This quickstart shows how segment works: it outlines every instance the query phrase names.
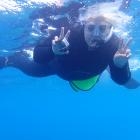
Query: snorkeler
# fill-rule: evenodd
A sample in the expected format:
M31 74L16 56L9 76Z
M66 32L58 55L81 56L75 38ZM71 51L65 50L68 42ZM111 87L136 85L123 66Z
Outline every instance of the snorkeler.
M86 14L90 12L88 10L81 23L74 26L73 25L66 28L62 27L61 30L57 30L56 32L51 34L46 40L41 43L36 45L33 50L23 49L13 55L6 57L0 57L0 64L2 67L6 67L10 66L15 67L21 70L25 73L31 76L42 77L56 74L63 79L69 81L71 86L76 90L79 89L84 90L88 90L92 88L98 81L100 77L101 73L109 67L109 70L111 77L115 82L128 88L135 88L139 86L137 82L131 78L131 73L129 67L128 59L132 53L128 47L130 40L126 43L121 39L115 35L114 30L116 22L116 18L107 16L109 14L101 13L97 13L92 15ZM29 57L29 52L33 52L33 59ZM96 8L96 5L93 7Z

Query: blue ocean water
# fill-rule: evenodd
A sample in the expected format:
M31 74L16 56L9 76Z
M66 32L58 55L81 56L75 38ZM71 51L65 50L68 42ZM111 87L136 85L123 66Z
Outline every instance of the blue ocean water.
M105 70L98 84L89 92L74 92L69 85L69 83L61 79L56 76L52 76L43 78L35 78L27 76L20 71L14 68L8 68L0 70L0 139L3 140L140 140L140 88L132 90L129 90L121 86L117 85L110 79L109 75ZM20 46L32 38L28 38L31 22L28 17L33 10L38 6L43 6L40 4L30 1L31 5L26 1L11 1L6 0L2 3L0 2L0 9L4 8L0 12L0 50L15 48ZM140 22L140 1L136 0L131 2L131 4L127 12L131 14L135 17L132 30L133 42L131 46L134 55L139 63L139 39L140 33L139 29L140 25L139 20ZM136 64L137 70L133 71L132 72L133 77L138 80L140 79L140 71L138 65ZM21 11L16 11L21 3ZM5 6L1 6L4 2ZM13 3L14 6L10 7ZM18 4L17 7L15 5ZM15 7L15 9L11 8Z

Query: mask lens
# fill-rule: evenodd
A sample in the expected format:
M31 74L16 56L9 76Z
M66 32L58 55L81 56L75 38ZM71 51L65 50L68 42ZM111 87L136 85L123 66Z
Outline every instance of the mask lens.
M89 31L93 31L95 29L95 25L89 25L88 28Z

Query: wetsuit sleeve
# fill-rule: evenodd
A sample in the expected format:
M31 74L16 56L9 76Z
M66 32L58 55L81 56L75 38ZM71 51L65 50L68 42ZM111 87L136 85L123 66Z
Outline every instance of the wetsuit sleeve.
M131 77L131 73L130 70L128 61L127 64L122 68L120 68L114 65L116 64L113 63L113 59L112 62L109 64L111 77L115 82L121 85L124 85L127 81L128 83L128 81Z
M54 54L52 50L52 45L51 40L46 40L38 44L37 45L34 49L33 58L36 63L45 64L46 64L51 61L54 57Z

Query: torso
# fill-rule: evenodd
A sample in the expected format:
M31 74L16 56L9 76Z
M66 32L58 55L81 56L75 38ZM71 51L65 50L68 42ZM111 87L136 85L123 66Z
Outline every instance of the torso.
M116 45L112 45L112 40L111 43L107 43L103 46L95 50L89 51L88 48L87 44L85 43L83 35L82 30L78 33L80 34L75 34L75 32L71 33L71 37L69 38L70 46L70 52L68 55L58 56L57 59L59 65L58 67L57 74L62 78L66 80L78 80L90 78L90 77L95 76L102 73L106 68L113 57L114 53L117 51L117 47ZM112 37L113 41L114 42L114 39ZM116 39L116 37L114 38ZM117 40L115 41L116 42Z

